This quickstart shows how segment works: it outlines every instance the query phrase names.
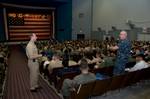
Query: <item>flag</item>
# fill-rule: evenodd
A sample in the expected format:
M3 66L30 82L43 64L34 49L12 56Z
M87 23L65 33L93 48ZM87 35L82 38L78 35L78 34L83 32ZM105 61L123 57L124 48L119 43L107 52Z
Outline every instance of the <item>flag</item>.
M41 40L50 39L48 38L52 37L53 33L53 20L52 15L48 14L50 15L42 14L31 14L15 13L9 13L8 16L8 26L9 40L12 41L16 41L29 40L29 36L31 33L35 33L37 35L38 39L43 39Z

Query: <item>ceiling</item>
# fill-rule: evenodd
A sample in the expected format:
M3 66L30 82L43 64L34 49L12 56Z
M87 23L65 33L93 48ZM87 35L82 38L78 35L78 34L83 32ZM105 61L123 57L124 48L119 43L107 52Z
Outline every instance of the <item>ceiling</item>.
M0 0L1 3L7 3L16 4L25 5L38 6L58 6L64 4L69 3L73 0L21 0L23 1L19 0Z

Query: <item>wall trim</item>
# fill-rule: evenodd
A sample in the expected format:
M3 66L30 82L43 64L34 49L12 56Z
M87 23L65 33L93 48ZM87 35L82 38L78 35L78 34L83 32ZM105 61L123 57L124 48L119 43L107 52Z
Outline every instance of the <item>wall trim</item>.
M53 7L43 7L33 6L21 5L15 4L5 3L1 3L2 6L11 7L23 8L28 9L36 9L49 10L55 10L55 8Z
M8 32L7 19L6 12L6 8L3 8L3 12L4 20L5 34L6 40L8 40Z

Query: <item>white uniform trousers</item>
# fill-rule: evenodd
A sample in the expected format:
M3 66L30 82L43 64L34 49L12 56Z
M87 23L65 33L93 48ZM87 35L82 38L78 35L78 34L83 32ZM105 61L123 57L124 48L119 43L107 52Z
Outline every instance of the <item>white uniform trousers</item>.
M38 87L39 71L39 63L37 61L33 62L33 60L28 60L28 64L30 75L30 89L34 89Z

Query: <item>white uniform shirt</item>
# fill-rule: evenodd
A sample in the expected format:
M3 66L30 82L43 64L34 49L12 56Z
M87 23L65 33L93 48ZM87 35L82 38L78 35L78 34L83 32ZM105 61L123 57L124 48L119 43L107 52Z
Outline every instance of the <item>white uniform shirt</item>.
M26 52L28 59L33 59L33 57L38 55L38 50L35 44L33 43L35 42L30 41L27 46L26 48Z
M51 60L49 64L49 66L51 69L56 68L63 67L62 62L63 61L57 60Z
M146 62L142 60L143 61L137 62L134 66L133 68L132 66L132 68L128 70L130 72L143 69L144 68L148 68L149 67L147 62L146 64Z

